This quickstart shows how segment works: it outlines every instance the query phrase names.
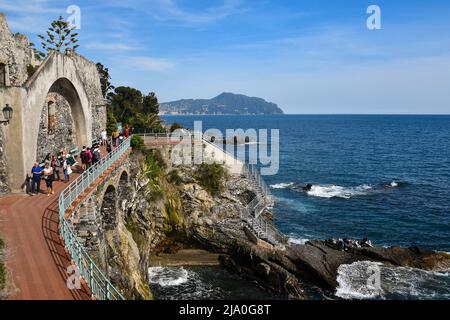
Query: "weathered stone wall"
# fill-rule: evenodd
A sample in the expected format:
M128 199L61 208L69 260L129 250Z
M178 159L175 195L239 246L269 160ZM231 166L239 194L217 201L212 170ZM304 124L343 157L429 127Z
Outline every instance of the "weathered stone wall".
M10 190L9 186L7 182L8 178L6 170L7 167L6 160L4 153L4 142L3 129L2 131L0 127L0 195L6 194L10 192Z
M56 110L55 117L56 122L54 130L49 131L49 117L48 115L49 109L47 104L43 107L40 120L37 148L37 161L42 161L48 153L56 153L64 147L69 150L78 145L76 134L75 124L72 115L70 105L64 97L56 93L49 94L50 100L54 101Z
M36 66L36 62L30 48L30 43L27 37L23 35L11 33L7 24L5 15L0 12L0 63L6 64L7 78L6 84L9 86L21 86L28 80L27 66L30 65Z
M79 73L82 80L86 91L91 104L92 124L92 139L94 140L100 137L101 131L106 128L106 109L105 100L102 93L101 85L99 76L96 65L95 63L76 53L71 53L70 55L75 62L78 70L83 70Z
M0 97L0 110L7 102L14 108L14 117L10 124L3 130L2 149L0 156L0 172L7 171L8 183L13 192L20 192L25 178L33 161L40 159L47 152L64 145L70 147L78 144L89 144L91 140L97 139L106 125L106 107L102 96L100 80L95 63L90 61L79 55L70 51L64 54L53 52L41 63L36 61L28 39L23 35L11 33L4 14L0 13L0 64L5 64L5 86L0 88L0 93L8 94ZM75 122L77 141L73 140L72 134L66 135L70 131L75 132L70 119L57 119L59 124L67 123L67 128L61 128L55 135L54 139L46 137L49 132L40 132L42 119L42 111L47 94L52 91L52 85L61 86L62 90L55 90L64 96L71 107L73 121ZM30 78L26 68L30 65L34 67L41 65ZM65 137L55 137L62 133ZM7 159L8 168L3 159ZM35 154L38 147L39 153ZM60 116L67 114L63 112Z

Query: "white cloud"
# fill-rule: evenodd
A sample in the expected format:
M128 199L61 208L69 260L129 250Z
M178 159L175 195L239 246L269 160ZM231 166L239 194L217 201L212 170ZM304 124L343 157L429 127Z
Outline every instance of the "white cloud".
M130 0L128 1L114 0L110 3L116 6L123 7L137 11L141 13L144 12L159 21L176 21L188 24L205 24L221 20L230 16L243 13L249 11L243 7L243 0L223 0L220 5L208 7L202 10L188 10L183 8L179 3L181 1L171 0Z
M126 63L131 67L135 69L147 71L160 71L158 72L166 71L174 67L174 63L169 60L160 58L157 58L141 56L139 57L131 57L125 59Z
M110 51L132 51L140 49L138 47L122 43L109 43L95 42L91 42L84 45L84 46L89 49L107 50Z

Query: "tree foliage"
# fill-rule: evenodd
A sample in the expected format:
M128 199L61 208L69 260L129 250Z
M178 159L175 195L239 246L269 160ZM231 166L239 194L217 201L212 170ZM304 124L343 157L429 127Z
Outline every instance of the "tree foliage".
M152 93L145 97L139 90L133 88L120 86L114 89L109 96L109 110L116 117L117 121L133 126L137 130L156 131L161 132L163 129L161 125L161 121L158 115L158 111L159 107L156 95Z
M143 112L146 113L159 114L159 106L158 99L155 93L154 92L150 92L147 96L144 97L143 102Z
M43 49L47 51L54 50L58 52L65 52L66 49L71 49L75 50L80 46L77 44L78 40L78 33L74 32L75 28L71 28L68 22L64 20L62 16L60 16L59 19L52 22L45 35L39 35L39 37L42 41L41 44Z
M107 126L106 128L108 136L111 136L113 132L117 129L117 120L113 113L110 111L108 111L107 114Z
M98 73L99 73L102 92L104 98L110 99L112 95L112 91L116 88L110 82L111 78L109 74L109 68L106 68L103 64L99 63L96 64L96 65Z
M209 193L213 196L219 195L224 189L225 185L225 181L228 175L226 168L222 165L217 163L210 164L204 163L199 166L195 176L199 184Z

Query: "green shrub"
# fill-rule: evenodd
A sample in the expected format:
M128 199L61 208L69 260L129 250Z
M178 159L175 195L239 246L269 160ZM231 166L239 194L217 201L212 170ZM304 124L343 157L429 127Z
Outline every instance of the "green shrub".
M146 241L146 238L144 232L139 226L137 221L136 221L131 217L127 217L125 223L126 228L131 234L134 240L138 247L138 248L142 249Z
M183 182L182 178L180 177L178 172L177 170L173 170L168 174L168 178L167 178L170 183L177 185L181 185Z
M181 124L177 123L173 123L170 128L170 132L173 132L179 129L183 129L183 126Z
M196 173L195 177L199 184L214 197L224 190L225 185L225 181L228 175L226 170L224 166L216 163L211 164L207 164L203 163L205 164L200 165Z
M166 221L166 233L170 233L177 230L181 224L178 212L179 213L181 205L179 199L172 197L167 200L167 201L165 205Z
M26 66L28 67L26 69L28 77L29 78L31 78L34 74L36 71L38 67L34 67L34 66L30 64Z
M137 135L133 135L131 139L131 146L133 149L134 150L142 150L145 148L145 144L143 138Z

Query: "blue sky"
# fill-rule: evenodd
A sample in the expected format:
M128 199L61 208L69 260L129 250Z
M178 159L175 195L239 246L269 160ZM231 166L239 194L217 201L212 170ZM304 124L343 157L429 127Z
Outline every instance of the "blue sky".
M66 9L70 5L78 5L81 9L80 52L95 62L99 61L109 67L115 85L130 85L144 92L155 91L162 102L184 98L210 98L224 91L239 93L261 97L276 103L288 113L427 113L450 114L450 5L449 1L379 0L291 0L126 0L93 1L37 0L0 0L0 11L7 13L11 31L25 33L37 44L36 34L43 33L51 20L61 15L67 17ZM369 31L366 26L367 8L371 3L381 7L382 29Z

